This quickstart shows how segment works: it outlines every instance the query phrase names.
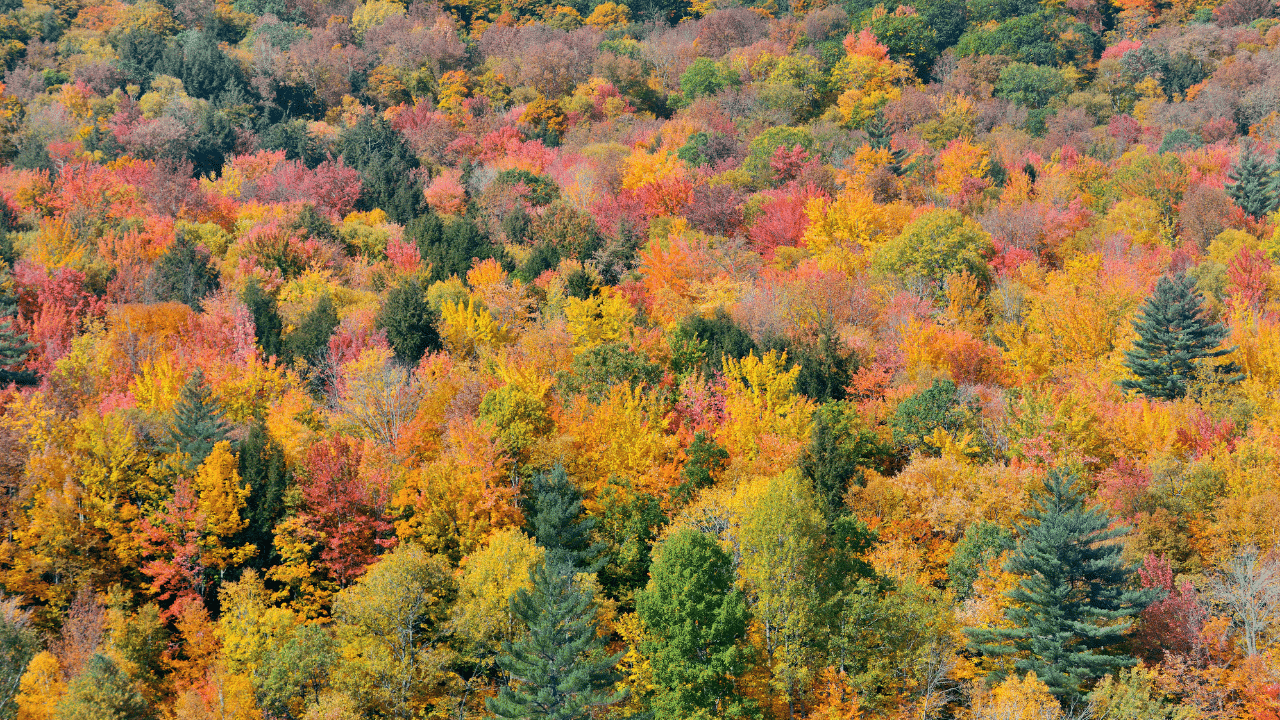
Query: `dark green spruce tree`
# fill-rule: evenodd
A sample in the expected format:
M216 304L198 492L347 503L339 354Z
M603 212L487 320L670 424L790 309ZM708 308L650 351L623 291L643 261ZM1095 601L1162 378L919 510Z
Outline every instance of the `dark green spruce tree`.
M1201 361L1227 355L1231 350L1219 347L1228 332L1226 328L1205 318L1201 295L1195 288L1192 279L1180 273L1160 278L1152 296L1148 298L1134 324L1138 337L1133 350L1126 352L1126 365L1138 378L1121 380L1120 387L1154 398L1171 399L1185 397L1189 383L1201 370ZM1235 365L1218 368L1218 372L1235 373Z
M1112 520L1102 508L1088 508L1073 473L1056 469L1050 472L1025 522L1017 528L1020 539L1005 568L1020 578L1017 586L1005 595L1013 602L1004 615L1012 627L966 629L972 649L990 656L1012 656L1017 673L1033 672L1049 687L1050 691L1068 704L1077 702L1095 680L1118 669L1135 665L1135 659L1118 650L1134 617L1156 598L1158 589L1139 590L1130 588L1131 569L1121 560L1122 546L1114 541L1128 531L1126 527L1112 527Z
M556 564L549 552L546 560L532 571L533 588L519 590L511 601L512 612L528 627L528 634L513 642L506 642L496 661L511 681L496 697L486 701L487 708L495 717L513 720L587 720L592 708L619 702L625 694L614 689L617 677L613 670L624 653L608 654L596 628L594 595L577 581L571 567Z
M1265 162L1258 153L1253 142L1245 142L1242 147L1239 159L1233 166L1228 176L1227 192L1234 202L1247 214L1259 220L1264 218L1280 206L1280 157L1271 163Z
M23 385L35 384L36 380L35 374L22 369L30 352L34 347L28 340L28 334L21 331L17 324L17 311L16 302L3 288L5 277L0 274L0 386L16 383Z
M257 549L257 554L250 562L260 570L272 564L275 525L283 516L286 510L285 493L291 483L283 448L269 434L264 425L259 421L253 424L238 449L239 469L241 478L250 490L244 513L247 523L237 539L237 544L253 544Z
M194 242L188 233L178 231L174 242L156 262L147 280L147 287L156 300L183 302L196 311L201 310L203 298L219 287L219 273L213 265L210 254L204 247Z
M591 541L596 522L594 518L584 517L581 492L568 476L563 466L558 464L550 472L536 474L529 499L529 527L538 544L545 549L547 564L554 568L568 568L570 572L598 572L605 562L603 557L604 545Z
M436 314L427 302L425 289L418 281L410 280L390 289L382 309L376 320L376 327L385 331L387 339L399 361L411 367L416 366L428 350L439 350L443 347L436 325Z
M889 129L882 110L878 110L873 118L866 122L865 129L868 134L868 143L873 150L888 150L890 154L890 163L888 167L898 176L903 175L906 171L904 164L910 153L905 149L893 150L891 146L892 138L892 133Z
M217 443L227 439L230 428L223 417L222 410L205 385L203 372L198 368L184 386L174 409L174 422L171 434L171 441L174 449L190 456L189 467L193 469L199 466Z

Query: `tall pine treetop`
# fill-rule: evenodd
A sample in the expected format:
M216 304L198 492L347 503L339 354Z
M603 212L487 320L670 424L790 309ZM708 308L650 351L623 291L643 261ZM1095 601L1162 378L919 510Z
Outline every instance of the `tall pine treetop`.
M533 568L531 589L520 589L512 599L510 611L528 627L528 634L513 642L506 642L497 662L514 683L502 688L498 696L487 701L486 706L494 716L511 720L588 720L591 708L619 702L625 694L614 689L617 677L613 670L625 652L609 655L596 629L594 596L571 576L545 562Z
M972 648L988 656L1013 656L1017 674L1035 672L1054 694L1069 702L1078 700L1088 684L1116 669L1134 665L1135 659L1117 650L1134 617L1153 601L1158 590L1137 590L1129 587L1132 570L1121 560L1122 546L1116 542L1129 528L1112 526L1112 520L1101 507L1088 508L1072 472L1052 470L1025 521L1017 528L1021 539L1005 568L1019 578L1018 584L1005 595L1012 601L1004 613L1011 627L966 629Z
M1126 351L1126 365L1138 378L1119 381L1122 388L1136 391L1153 398L1172 399L1184 397L1190 382L1202 371L1201 361L1227 355L1232 351L1219 347L1229 332L1220 323L1211 323L1205 316L1202 299L1191 278L1180 273L1160 278L1153 294L1146 302L1134 322L1134 327L1139 336L1132 351ZM1225 372L1234 372L1236 368L1230 365L1220 369Z
M227 439L230 428L223 417L222 410L205 385L203 372L198 367L183 388L174 410L174 423L171 433L171 441L175 450L185 453L190 457L190 466L193 470L209 455L216 443Z
M584 517L581 492L568 476L563 466L558 464L548 473L540 473L534 478L530 503L529 525L533 535L546 552L546 560L549 567L571 573L585 572L596 573L603 565L604 544L591 542L591 533L597 523L594 518Z
M1261 220L1280 206L1280 156L1268 164L1263 160L1252 142L1243 142L1239 159L1233 166L1228 176L1230 181L1227 186L1227 192L1237 206L1253 218Z

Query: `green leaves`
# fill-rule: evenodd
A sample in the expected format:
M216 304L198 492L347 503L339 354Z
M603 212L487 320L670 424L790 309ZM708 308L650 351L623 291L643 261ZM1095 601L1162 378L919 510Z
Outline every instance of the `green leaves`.
M1229 332L1221 324L1211 323L1205 318L1201 294L1194 289L1193 281L1184 274L1160 277L1153 294L1143 306L1140 317L1133 322L1139 336L1132 351L1126 351L1126 365L1138 378L1120 380L1120 387L1154 398L1173 399L1185 397L1190 382L1205 371L1201 361L1224 356L1232 351L1218 347ZM1218 372L1234 373L1234 364L1218 368Z
M738 705L733 680L747 669L747 649L744 643L748 614L744 597L735 587L732 560L712 537L691 529L683 529L666 540L652 566L649 584L637 599L637 611L653 638L641 648L650 660L658 692L653 704L656 720L683 720L701 712L714 713L719 705Z
M1022 538L1006 567L1021 580L1007 595L1013 604L1004 612L1012 628L967 628L972 649L988 655L1014 655L1018 674L1034 672L1057 696L1074 701L1090 681L1136 662L1132 657L1115 651L1135 616L1154 600L1159 590L1126 590L1131 571L1121 559L1122 546L1112 541L1127 533L1128 527L1111 527L1111 518L1099 507L1087 508L1073 472L1051 470L1026 522L1017 529Z

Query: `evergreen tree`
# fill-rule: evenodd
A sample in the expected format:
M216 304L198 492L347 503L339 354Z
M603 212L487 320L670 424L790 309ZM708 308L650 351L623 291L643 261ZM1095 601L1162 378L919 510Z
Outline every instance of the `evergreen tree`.
M1229 355L1230 349L1218 348L1229 331L1219 323L1211 323L1205 318L1201 294L1195 289L1192 278L1181 273L1160 278L1153 294L1142 307L1141 316L1133 322L1138 335L1134 350L1126 352L1127 366L1137 376L1136 380L1120 380L1121 388L1137 391L1151 398L1171 399L1185 397L1188 384L1201 370L1199 361ZM1222 372L1235 372L1234 364L1220 368Z
M253 565L260 570L270 564L276 523L283 517L285 510L285 493L290 484L290 477L283 449L269 434L261 422L255 422L239 446L239 473L250 492L243 513L246 525L235 542L236 546L253 545L259 550Z
M511 601L511 612L528 627L528 634L513 642L505 642L497 663L514 682L502 688L498 696L486 701L487 708L495 717L513 720L587 720L591 708L618 702L625 694L613 689L617 679L612 670L624 653L606 655L603 639L598 636L595 620L596 612L593 595L576 582L573 573L555 565L549 556L547 561L536 566L532 573L533 588L519 590Z
M301 323L282 342L285 357L292 359L302 359L309 363L315 363L326 349L328 341L339 322L331 297L326 294L321 297L314 308L306 315Z
M6 271L0 278L0 386L16 383L23 385L35 384L37 379L33 373L22 370L28 355L35 346L28 342L28 335L20 330L16 324L17 307L13 297L2 289L8 276Z
M209 454L216 443L228 439L229 426L223 418L221 409L205 385L203 372L198 368L184 386L174 410L174 425L171 432L171 439L174 449L190 456L189 467L194 470Z
M405 228L406 235L414 240L424 261L429 262L431 267L430 281L441 281L453 276L464 277L467 271L478 261L492 258L503 259L505 254L502 248L494 244L471 218L451 218L446 222L429 210L426 214L411 221Z
M1252 142L1244 142L1238 162L1234 164L1228 176L1230 181L1226 190L1237 206L1250 216L1260 220L1280 207L1280 167L1280 156L1272 164L1265 163Z
M436 317L426 298L425 289L417 282L411 280L391 289L376 320L376 326L386 332L386 337L399 361L411 367L416 366L427 350L439 350L443 347L436 326Z
M1035 672L1054 694L1069 702L1077 701L1089 683L1121 667L1133 666L1135 659L1116 650L1133 620L1155 597L1159 590L1127 590L1131 572L1121 558L1122 546L1112 541L1127 533L1128 527L1111 527L1112 519L1099 507L1088 508L1071 472L1051 470L1026 522L1018 527L1020 540L1005 569L1020 577L1018 585L1006 594L1013 603L1004 611L1011 628L967 628L971 647L990 656L1013 656L1017 674Z
M663 543L651 567L650 582L637 599L637 611L649 634L641 649L651 663L656 694L653 703L656 720L684 720L689 717L750 715L751 707L735 694L735 679L747 670L746 632L748 613L743 595L736 589L733 560L714 538L690 528L676 532Z
M55 709L54 720L148 720L154 716L148 709L146 701L136 688L132 679L109 657L101 654L95 654L89 659L84 668L69 684L66 693Z
M275 298L265 292L256 277L251 277L246 283L245 288L241 295L242 300L253 315L255 331L255 337L265 356L279 356L282 351L281 335L283 327L283 322L278 311L278 304Z
M533 480L528 514L531 533L546 552L546 563L553 568L571 568L573 572L597 572L604 563L602 544L592 542L591 534L596 524L595 518L583 517L582 493L568 476L563 466L558 464L550 472L536 474Z
M828 403L820 407L815 415L810 444L805 453L801 456L799 469L811 484L822 505L829 522L844 513L845 497L851 483L864 484L863 469L881 467L892 451L882 446L874 430L867 427L852 404L837 401Z
M888 166L897 176L901 176L906 172L906 168L903 164L909 155L909 151L904 148L893 150L891 146L892 138L892 133L889 129L882 110L878 110L873 118L867 121L864 127L868 135L868 143L873 150L888 150L890 154L890 162Z
M700 431L695 433L693 440L686 452L687 459L681 474L684 480L672 490L671 497L674 502L680 503L689 501L698 490L712 486L716 479L727 467L729 456L728 451L717 443L711 436Z
M347 165L359 170L362 179L361 192L357 207L364 211L380 208L396 223L407 224L421 213L424 203L422 182L415 179L415 171L419 165L417 158L401 137L386 120L379 116L375 118L365 117L343 135L341 143L341 153Z
M219 276L208 251L193 241L187 233L178 230L174 242L156 262L147 282L150 292L157 300L183 302L198 312L201 308L201 300L219 287Z

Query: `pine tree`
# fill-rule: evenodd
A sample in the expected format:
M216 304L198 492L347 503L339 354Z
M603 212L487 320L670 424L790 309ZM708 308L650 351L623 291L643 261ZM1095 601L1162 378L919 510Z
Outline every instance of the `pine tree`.
M1137 376L1136 380L1123 379L1119 385L1126 390L1134 390L1152 398L1173 399L1186 396L1188 383L1200 372L1199 361L1228 355L1231 350L1218 347L1227 335L1227 329L1218 323L1210 323L1204 316L1202 296L1195 290L1192 279L1180 274L1162 277L1157 283L1154 294L1147 300L1134 324L1138 337L1134 350L1126 352L1127 366ZM1233 365L1227 365L1218 371L1230 373L1238 369Z
M17 327L16 320L17 309L13 297L0 290L0 386L12 383L27 385L35 383L36 379L33 373L23 371L21 367L25 364L28 354L35 347L28 342L28 336ZM0 276L0 284L3 284L4 277Z
M376 207L385 211L392 220L403 225L408 223L420 214L424 205L423 185L414 172L419 166L417 158L391 124L379 116L375 118L365 117L344 134L341 143L341 153L347 164L360 172L362 181L360 198L357 204L358 209L368 211Z
M1055 469L1049 474L1026 523L1018 526L1019 542L1005 569L1021 578L1017 586L1005 595L1013 602L1004 612L1011 628L968 628L971 648L990 656L1013 656L1017 674L1033 672L1059 697L1069 702L1078 701L1087 684L1119 668L1135 665L1135 659L1116 650L1132 621L1155 597L1157 590L1126 589L1132 570L1121 560L1122 546L1113 541L1125 534L1129 528L1115 527L1103 508L1086 508L1084 497L1075 486L1075 474Z
M895 150L891 149L892 134L889 130L882 110L878 110L873 118L866 123L865 129L868 134L868 144L874 150L888 150L890 154L890 162L888 167L898 176L903 175L906 171L904 163L909 155L908 151L902 148Z
M584 518L581 492L568 476L563 466L558 464L548 473L540 473L534 477L530 502L529 524L532 535L545 550L547 564L554 568L570 568L572 572L598 572L604 563L602 544L591 542L591 535L596 523L595 518Z
M387 339L399 361L411 367L416 366L427 350L439 350L443 347L436 326L436 317L426 298L425 289L417 282L411 280L391 289L376 320L376 326L385 331Z
M1264 162L1253 143L1247 142L1243 147L1238 161L1233 167L1228 176L1231 181L1226 190L1237 206L1254 218L1261 220L1280 206L1280 157L1270 164Z
M736 588L733 560L714 538L690 528L676 532L664 542L650 571L650 582L637 599L637 611L649 634L641 649L651 663L657 695L652 703L657 720L684 720L689 717L750 715L751 706L736 695L735 681L747 668L746 632L748 613L744 598Z
M243 513L247 524L233 544L237 546L253 545L259 550L252 564L260 570L269 565L273 553L275 525L285 513L285 493L290 484L290 475L282 447L269 434L262 422L256 422L250 429L239 448L239 470L241 478L251 490Z
M283 327L283 322L279 314L277 300L264 291L257 277L250 277L240 297L254 317L255 337L265 356L279 356L282 351L281 335Z
M205 385L203 371L198 368L184 386L174 410L175 416L171 437L174 449L189 455L189 469L197 468L210 453L216 444L227 439L229 427L223 418L221 409Z
M512 612L528 627L528 634L513 642L506 642L497 662L514 682L502 688L498 696L486 701L487 709L497 717L515 720L586 720L591 708L618 702L625 694L612 689L617 679L612 671L624 653L606 655L603 641L597 633L593 595L576 582L573 573L555 565L549 559L532 571L533 588L519 590L511 602Z
M202 299L219 286L219 274L212 264L211 257L207 250L193 241L187 233L179 231L174 242L156 262L146 284L156 300L183 302L199 312Z

